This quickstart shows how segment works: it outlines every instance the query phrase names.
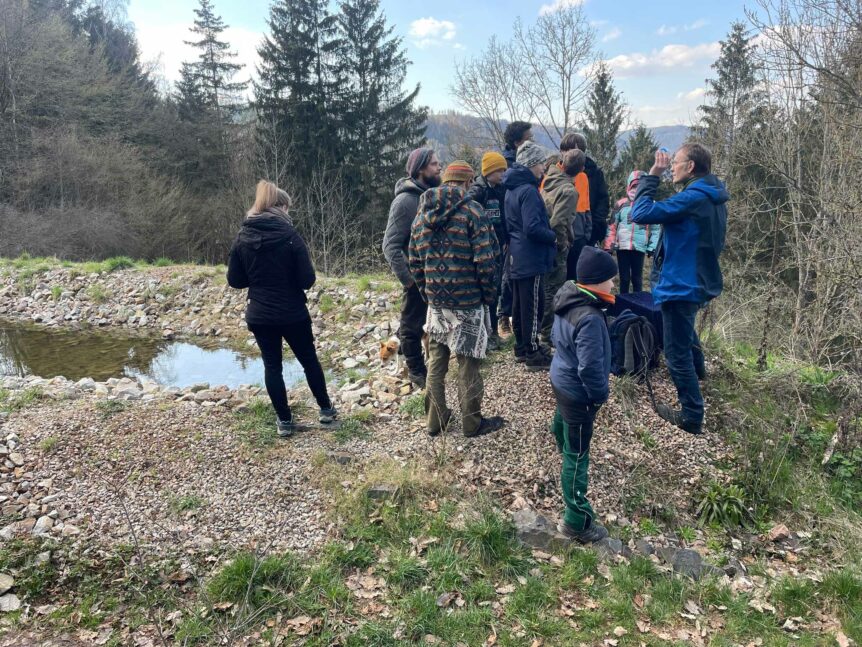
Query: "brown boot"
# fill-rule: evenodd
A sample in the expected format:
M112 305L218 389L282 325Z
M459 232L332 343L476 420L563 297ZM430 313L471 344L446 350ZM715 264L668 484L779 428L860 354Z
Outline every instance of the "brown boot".
M499 317L499 335L507 337L512 334L511 321L509 316L504 316Z

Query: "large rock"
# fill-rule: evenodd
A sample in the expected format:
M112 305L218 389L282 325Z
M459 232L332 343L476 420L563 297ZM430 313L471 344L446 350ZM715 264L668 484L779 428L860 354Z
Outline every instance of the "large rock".
M4 594L10 590L14 586L15 582L13 577L5 573L0 573L0 595Z
M21 607L21 603L18 597L12 593L8 593L0 597L0 612L10 612L19 610Z
M672 564L674 572L691 578L698 581L704 573L704 565L700 554L693 550L689 549L682 549L677 551L673 558Z
M530 547L545 550L555 550L562 549L570 545L571 541L556 528L556 524L530 508L525 508L515 512L512 516L516 528L518 540Z

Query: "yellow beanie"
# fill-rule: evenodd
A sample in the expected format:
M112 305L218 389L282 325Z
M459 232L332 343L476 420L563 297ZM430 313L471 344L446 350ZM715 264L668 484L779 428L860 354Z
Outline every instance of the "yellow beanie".
M483 176L487 176L495 171L500 170L506 171L507 167L507 163L504 157L500 153L494 152L488 152L483 155L481 163L481 172Z

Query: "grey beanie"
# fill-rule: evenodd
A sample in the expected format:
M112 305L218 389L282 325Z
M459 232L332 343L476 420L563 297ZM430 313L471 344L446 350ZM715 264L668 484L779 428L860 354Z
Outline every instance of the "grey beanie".
M540 164L544 164L550 155L550 153L547 149L540 145L528 140L520 145L517 151L516 162L524 166L531 167Z

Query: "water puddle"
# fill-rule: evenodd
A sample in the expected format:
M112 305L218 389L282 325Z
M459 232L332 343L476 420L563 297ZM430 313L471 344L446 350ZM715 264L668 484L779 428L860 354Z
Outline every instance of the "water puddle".
M0 320L0 375L55 377L61 375L73 381L87 376L99 382L114 377L145 377L165 386L187 387L202 382L235 388L242 384L262 384L264 372L262 361L257 354L246 354L224 348L207 348L188 342L124 336L103 330L75 331L45 328ZM297 361L286 354L284 365L285 383L289 389L305 377Z

